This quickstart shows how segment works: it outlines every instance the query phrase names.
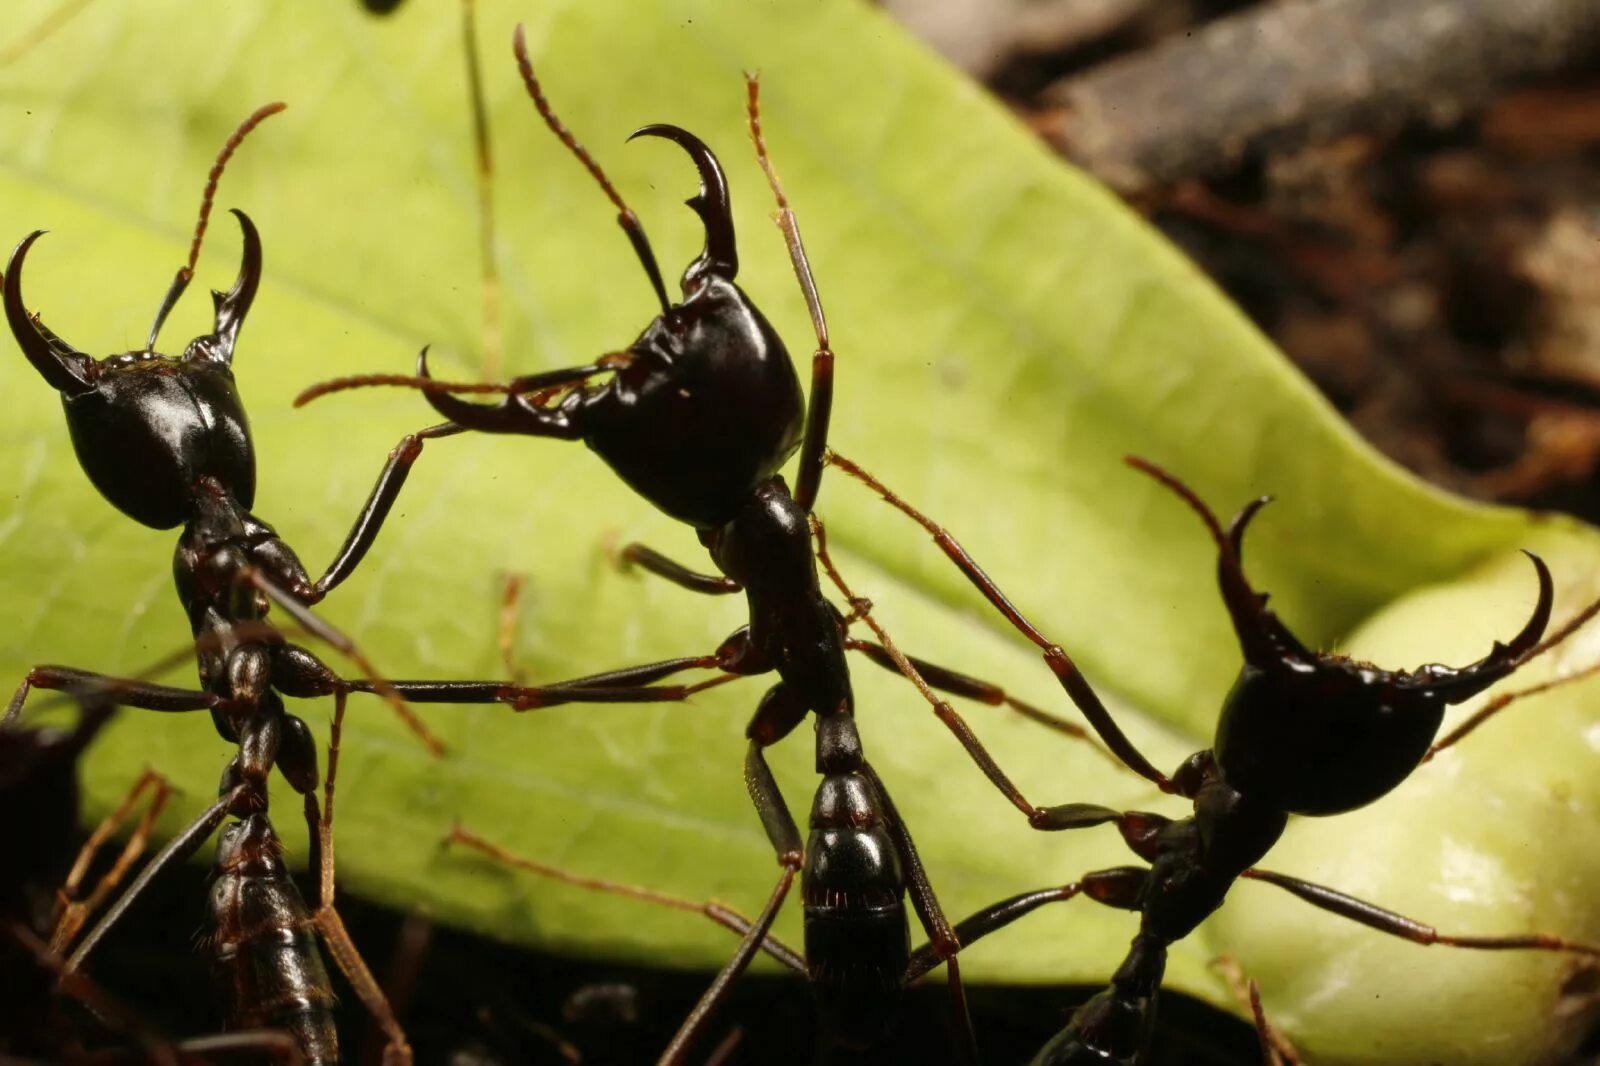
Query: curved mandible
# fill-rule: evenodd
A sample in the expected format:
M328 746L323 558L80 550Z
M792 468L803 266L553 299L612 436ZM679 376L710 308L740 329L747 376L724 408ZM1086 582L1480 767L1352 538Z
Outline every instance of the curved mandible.
M71 397L91 390L94 374L94 360L60 338L26 310L21 293L21 271L27 251L45 231L36 230L20 242L11 255L4 274L3 297L5 314L14 337L28 359L47 382L57 390Z
M629 136L629 141L642 136L660 137L676 143L688 153L698 169L700 184L699 193L685 202L700 216L705 228L705 249L684 274L686 278L707 273L729 280L735 277L738 267L735 234L728 183L718 159L707 145L692 133L672 124L652 124L640 128Z
M1242 541L1249 523L1272 498L1263 496L1251 501L1232 520L1226 530L1206 503L1187 484L1158 464L1137 456L1127 456L1124 461L1131 467L1148 476L1176 495L1202 520L1218 549L1217 575L1222 596L1247 662L1262 669L1282 665L1286 660L1310 663L1318 660L1267 607L1268 596L1255 590L1244 573L1242 563Z
M1431 674L1424 673L1415 684L1437 693L1449 704L1459 703L1483 691L1568 635L1576 627L1570 621L1548 641L1540 643L1551 617L1553 602L1553 578L1547 566L1534 552L1524 550L1536 569L1539 585L1538 597L1532 613L1522 629L1507 643L1495 642L1489 653L1477 662L1441 675L1436 667Z
M230 366L239 331L256 295L262 274L263 256L259 234L252 220L241 209L230 209L240 224L243 239L240 270L233 285L226 293L212 289L215 318L214 334L219 343L211 355Z

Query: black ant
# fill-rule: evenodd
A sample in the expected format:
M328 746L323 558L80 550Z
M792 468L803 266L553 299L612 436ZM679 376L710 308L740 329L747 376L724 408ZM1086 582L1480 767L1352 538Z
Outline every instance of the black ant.
M1540 585L1536 606L1520 632L1472 665L1456 668L1431 663L1413 671L1394 671L1309 649L1266 607L1267 597L1251 587L1241 565L1245 528L1270 498L1254 499L1225 527L1190 488L1155 464L1131 457L1128 462L1172 491L1201 517L1218 549L1218 575L1222 596L1244 655L1244 665L1222 708L1212 746L1187 758L1170 778L1156 770L1128 740L1065 651L1037 631L950 534L847 458L830 453L829 462L861 480L931 533L940 547L1016 628L1039 646L1067 693L1113 752L1163 791L1193 801L1194 815L1180 819L1083 803L1035 809L1029 823L1053 831L1114 823L1132 851L1151 865L1095 870L1074 883L1019 895L978 912L954 927L963 944L1001 928L1042 905L1083 895L1109 906L1140 913L1140 929L1109 987L1079 1008L1068 1025L1033 1060L1043 1066L1140 1062L1148 1043L1168 948L1217 910L1240 877L1275 885L1324 910L1412 942L1491 950L1523 949L1567 951L1600 958L1600 947L1544 934L1501 936L1448 935L1416 920L1326 887L1254 866L1278 842L1290 815L1327 816L1366 806L1395 788L1434 753L1462 738L1483 715L1435 743L1446 709L1482 693L1600 613L1600 602L1593 603L1542 641L1552 613L1553 583L1547 566L1530 552ZM1287 1043L1267 1024L1253 980L1247 993L1269 1061L1288 1054ZM909 973L920 974L938 964L925 950L914 957ZM1511 698L1501 696L1486 711L1499 710Z
M25 357L61 396L79 463L101 494L131 518L157 529L182 526L174 564L178 591L193 628L202 688L189 690L51 665L32 668L10 701L4 721L15 720L32 688L102 691L119 704L167 712L207 710L218 732L239 749L222 778L219 799L154 859L66 961L74 971L158 871L190 854L231 815L242 820L224 830L218 858L222 875L212 895L217 965L231 995L230 1016L249 1026L264 1024L292 1030L309 1062L337 1061L332 993L309 927L320 931L362 999L384 1025L393 1059L408 1060L410 1049L333 908L331 813L333 768L331 755L325 810L318 810L316 745L304 720L287 712L279 696L337 698L335 729L349 691L381 693L436 752L439 745L348 639L306 609L354 569L387 509L382 480L342 551L324 578L313 583L290 547L250 511L254 494L254 457L247 419L230 370L234 347L259 285L262 263L260 238L248 215L234 210L243 234L242 263L232 289L213 293L216 325L175 359L154 351L160 327L193 275L218 179L229 157L254 126L284 106L276 103L256 110L227 141L209 176L190 253L164 298L143 350L95 360L68 344L25 309L21 289L24 260L40 233L26 237L12 254L4 278L4 310ZM281 848L267 818L267 778L275 765L304 800L319 888L318 908L310 915L277 855ZM269 602L358 663L373 680L347 681L264 621Z
M632 134L669 139L688 154L699 174L699 192L687 202L704 224L705 246L683 273L681 301L671 301L644 229L604 173L551 109L534 74L520 26L513 46L526 88L545 124L588 171L611 202L657 297L661 312L628 348L585 365L519 377L504 385L453 385L430 378L424 349L415 376L367 375L323 383L300 393L297 406L331 392L372 385L416 386L448 421L405 440L472 430L584 441L644 499L695 530L720 573L699 573L642 544L628 544L620 559L696 593L746 595L750 619L712 654L620 670L582 683L584 698L633 699L621 685L646 685L688 668L719 668L724 674L694 687L636 689L639 698L675 698L738 676L776 672L781 680L763 698L747 730L746 783L783 872L760 915L663 1057L679 1062L732 981L760 948L796 874L805 869L807 953L784 959L808 972L832 1035L847 1043L870 1043L880 1035L910 956L903 900L908 889L935 956L948 962L953 1001L969 1044L953 938L904 824L861 749L845 652L854 649L892 670L895 662L884 646L848 637L847 625L866 611L845 618L821 593L812 545L813 507L820 487L832 401L834 353L796 220L771 163L760 127L757 82L748 80L748 117L757 155L778 204L777 216L816 335L809 407L792 360L775 330L734 280L739 266L727 179L710 147L681 127L656 123ZM809 842L804 841L767 766L764 752L810 715L816 716L819 787ZM1083 732L961 674L922 664L940 687L1013 708L1080 736ZM986 768L994 765L953 710L944 719ZM503 392L504 400L488 407L457 399L453 393ZM779 471L797 450L800 464L793 493ZM523 700L518 706L549 706L574 689ZM613 375L601 385L587 382L605 371Z

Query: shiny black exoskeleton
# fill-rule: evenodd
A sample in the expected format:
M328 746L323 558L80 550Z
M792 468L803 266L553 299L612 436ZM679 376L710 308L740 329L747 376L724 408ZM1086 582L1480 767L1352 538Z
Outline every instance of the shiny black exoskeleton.
M1044 904L1082 896L1140 914L1140 929L1109 987L1079 1009L1068 1026L1034 1060L1041 1066L1098 1066L1139 1063L1147 1046L1168 949L1214 912L1240 877L1273 883L1322 908L1411 941L1483 948L1521 947L1600 954L1600 949L1540 934L1515 937L1456 937L1328 888L1254 867L1278 841L1291 815L1327 816L1371 803L1393 789L1427 758L1446 708L1480 694L1594 614L1592 607L1541 644L1554 600L1551 575L1542 561L1530 553L1540 584L1536 606L1520 632L1477 662L1459 669L1430 663L1414 671L1393 671L1308 649L1279 620L1244 576L1241 551L1244 531L1266 499L1247 505L1226 531L1196 495L1173 476L1143 460L1129 461L1182 497L1202 517L1218 547L1218 582L1245 660L1224 702L1212 747L1188 758L1171 778L1158 772L1126 738L1065 652L1038 632L950 536L874 480L864 477L891 502L921 522L1008 619L1040 646L1062 685L1112 751L1163 790L1193 801L1193 815L1180 819L1076 803L1029 812L1035 829L1059 830L1115 823L1132 851L1149 864L1096 871L1069 885L1024 894L981 911L955 927L963 943L984 935ZM932 962L918 957L910 969L918 973Z
M784 960L807 971L833 1038L858 1046L881 1038L903 979L910 941L904 902L909 889L941 960L957 950L902 823L860 748L846 651L865 643L848 639L844 619L821 592L812 539L812 513L824 464L834 358L796 226L764 153L752 80L751 119L760 157L779 200L779 217L817 334L809 408L795 366L781 338L735 280L739 266L727 179L714 153L698 138L675 125L647 125L632 136L664 137L684 149L698 170L699 190L688 202L704 223L705 246L682 273L680 300L670 300L644 230L600 169L550 109L534 76L519 27L515 47L527 89L544 120L606 191L654 289L662 310L625 350L587 365L529 375L508 383L504 400L489 406L458 399L453 385L430 378L424 350L416 378L353 377L313 387L296 401L370 383L418 386L447 423L423 432L438 437L465 429L583 441L645 500L695 529L719 573L700 574L640 544L628 545L622 559L696 592L746 595L749 620L712 655L629 668L583 684L583 698L621 701L631 698L618 686L648 684L683 669L716 667L733 675L776 673L781 681L765 695L747 731L746 782L784 872L765 910L662 1060L679 1062L713 1006L757 949L798 870L806 906L806 958ZM767 767L763 751L814 714L817 728L817 770L823 775L807 840L803 840ZM799 468L794 491L778 472L798 448ZM521 705L551 705L575 693L571 688ZM658 698L665 688L639 689L636 698Z
M239 142L265 117L283 108L280 103L261 108L238 129L217 160L189 258L167 293L145 349L96 360L65 341L26 309L21 289L25 260L41 233L31 234L17 246L5 270L2 298L7 322L25 357L61 397L79 463L105 498L136 521L160 529L182 527L172 565L177 591L191 625L201 687L177 688L52 665L31 669L7 707L6 722L16 719L31 688L95 692L118 704L166 712L208 710L217 731L237 749L220 782L220 797L148 867L66 961L75 969L160 870L195 850L230 815L267 834L268 778L274 766L304 800L321 894L315 922L343 962L358 960L331 905L331 850L321 844L327 829L319 814L317 746L304 720L286 710L281 696L342 698L351 691L380 691L407 715L399 695L379 680L343 680L308 650L287 642L267 621L268 605L275 604L312 632L371 669L349 641L306 609L347 576L371 543L405 474L404 463L392 459L333 567L314 583L290 546L254 514L255 460L247 418L233 378L232 361L240 330L259 288L262 266L261 238L248 216L234 210L244 238L240 269L231 289L213 293L215 326L173 358L154 350L161 324L191 279L217 175ZM246 857L270 854L273 842L223 852L265 907L257 913L277 916L265 926L219 908L214 917L234 948L218 961L235 976L226 986L261 993L229 994L230 1025L293 1028L307 1063L338 1061L332 994L314 938L292 932L310 920L290 880L259 871ZM365 969L350 978L390 1035L390 1061L408 1061L409 1049ZM322 989L292 1002L268 994L278 986Z

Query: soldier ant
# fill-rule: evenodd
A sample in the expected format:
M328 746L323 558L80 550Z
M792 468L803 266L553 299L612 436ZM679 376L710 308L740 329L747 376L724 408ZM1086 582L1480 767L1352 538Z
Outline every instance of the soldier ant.
M779 336L735 280L739 264L726 175L708 145L681 127L656 123L631 135L666 138L686 151L698 171L699 191L688 203L703 222L705 247L683 272L681 300L671 300L644 229L595 160L557 117L538 85L520 26L513 46L526 89L544 123L583 165L610 201L660 304L660 313L626 349L584 365L519 377L504 385L455 385L431 378L424 349L415 375L365 375L326 382L301 392L296 405L348 388L390 384L418 388L447 421L401 443L468 430L585 441L637 494L695 531L720 572L703 574L639 543L622 549L621 560L696 593L746 596L750 619L712 654L632 667L581 683L585 699L675 698L741 676L776 672L780 682L765 694L747 730L746 783L783 872L757 920L746 924L741 945L666 1052L663 1061L680 1061L733 980L758 950L798 872L806 902L807 954L784 959L809 973L830 1030L847 1043L873 1040L903 979L909 947L903 901L908 890L937 957L948 962L953 1001L965 1029L957 949L903 821L861 749L845 652L856 649L890 670L895 665L884 646L848 637L848 620L822 595L812 545L813 508L819 491L832 401L834 353L796 220L767 153L760 124L757 82L748 81L748 119L758 158L778 204L777 217L816 335L808 406L792 359ZM819 787L809 844L803 841L767 764L764 752L810 715L816 716ZM925 665L924 673L942 687L1012 708L1081 737L1082 731L962 674ZM719 668L724 674L695 686L627 690L690 668ZM951 710L943 719L982 764L993 765L959 717ZM559 687L518 706L550 706L575 690ZM503 392L501 402L487 406L458 399L456 393ZM800 465L793 493L779 471L797 450Z
M963 944L1002 928L1040 906L1081 896L1140 915L1140 929L1108 988L1083 1005L1034 1061L1045 1066L1140 1062L1148 1043L1168 948L1217 910L1240 877L1274 885L1324 910L1415 943L1492 950L1548 950L1600 957L1600 947L1545 934L1498 936L1449 935L1421 922L1327 887L1254 866L1277 843L1291 815L1327 816L1366 806L1395 788L1434 753L1464 736L1482 717L1435 743L1446 709L1483 692L1599 614L1600 601L1590 605L1545 639L1553 598L1552 578L1541 558L1529 552L1540 586L1535 608L1520 632L1475 663L1459 668L1430 664L1413 671L1394 671L1306 648L1266 605L1267 597L1251 587L1241 564L1245 529L1270 498L1251 501L1226 528L1191 488L1155 464L1132 457L1127 462L1176 494L1200 516L1218 549L1218 580L1244 658L1241 672L1221 709L1213 745L1185 760L1171 778L1155 769L1124 735L1070 657L1031 624L951 535L852 461L830 453L829 462L855 477L926 529L940 547L1015 627L1039 647L1065 690L1114 754L1163 791L1192 801L1194 814L1180 819L1083 803L1032 809L1029 821L1038 830L1063 830L1114 823L1132 852L1151 865L1096 870L1069 884L1022 894L983 909L954 927ZM1288 1044L1266 1021L1252 980L1247 991L1268 1061L1276 1061ZM924 973L938 962L924 951L914 958L908 973Z
M213 892L214 960L230 994L229 1016L247 1026L268 1025L292 1031L308 1062L337 1062L331 990L309 927L320 930L358 994L384 1026L394 1061L410 1059L404 1037L334 911L331 825L332 755L324 809L318 809L316 746L304 721L286 710L280 697L336 697L335 731L349 691L382 694L434 750L438 744L350 640L306 609L352 571L386 512L383 479L329 573L313 584L289 545L252 513L255 455L231 368L234 347L259 285L262 263L260 238L248 215L234 210L243 234L242 266L231 290L213 293L216 325L175 359L154 351L161 325L193 276L218 180L230 156L253 128L284 105L258 108L227 141L209 176L190 253L163 300L143 350L95 360L69 344L25 309L21 289L24 258L41 234L35 231L17 246L4 273L3 299L7 321L23 353L46 381L60 392L79 463L103 496L135 521L159 529L182 526L175 561L177 589L193 628L201 688L192 690L50 665L31 669L10 701L4 721L15 720L32 688L98 691L120 705L170 712L207 710L219 734L239 749L221 779L220 798L152 860L65 962L74 971L155 875L197 849L230 815L241 820L224 829L217 860L222 874ZM280 846L267 818L267 779L274 765L303 798L311 832L319 902L310 915L279 859ZM269 602L359 664L371 680L347 681L264 621Z

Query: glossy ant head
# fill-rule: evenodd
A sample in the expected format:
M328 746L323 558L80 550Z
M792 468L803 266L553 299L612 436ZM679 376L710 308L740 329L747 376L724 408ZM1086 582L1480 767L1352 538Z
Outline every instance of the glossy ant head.
M759 484L774 475L800 444L805 407L799 379L786 347L766 319L734 281L738 263L727 181L716 156L700 139L679 127L661 124L644 127L632 136L659 136L682 146L698 168L701 189L688 202L705 224L705 247L682 273L682 300L672 303L657 289L663 310L612 364L616 374L606 383L578 388L552 409L521 393L487 408L436 390L424 392L434 409L455 423L470 429L549 435L554 415L572 436L579 436L639 494L676 519L708 531L728 522ZM634 242L653 281L660 281L641 228Z
M682 147L697 167L700 191L686 202L702 218L706 244L681 275L681 300L671 301L644 229L597 163L555 115L537 82L520 25L513 46L527 91L546 124L584 166L618 210L617 217L653 287L661 312L626 349L582 368L516 379L504 387L506 399L492 406L466 402L450 392L485 391L482 386L455 386L430 378L424 353L416 377L362 376L325 383L300 394L297 405L333 391L376 384L421 387L433 408L461 428L583 440L639 494L673 517L708 532L730 522L760 483L775 475L800 444L805 416L804 394L788 351L767 320L735 283L738 261L728 185L720 163L705 142L678 126L659 124L642 127L630 137L662 137ZM556 392L606 370L615 374L602 384L583 384L555 400Z
M160 529L182 525L195 516L203 478L221 487L246 509L252 505L255 487L254 454L246 416L235 386L231 364L237 337L258 289L262 265L261 241L254 225L242 211L233 211L244 233L241 266L235 283L226 293L213 291L214 330L191 341L180 357L163 356L154 350L161 325L192 279L219 179L229 158L254 126L286 106L276 102L257 109L231 134L210 171L186 265L178 271L158 311L144 349L95 359L64 341L26 308L20 287L25 256L43 231L34 231L16 247L4 272L3 301L7 322L22 351L42 377L60 393L78 460L95 487L116 507L140 523Z
M1224 779L1241 794L1295 814L1328 815L1360 807L1381 797L1410 775L1423 760L1439 728L1446 708L1479 694L1517 669L1537 648L1550 618L1554 587L1547 566L1529 552L1538 575L1539 595L1530 619L1507 644L1496 642L1484 658L1460 669L1430 663L1413 671L1393 671L1306 648L1266 606L1268 597L1252 589L1243 572L1241 548L1246 526L1268 499L1251 501L1225 530L1200 499L1168 473L1139 459L1129 463L1164 483L1201 515L1219 546L1218 581L1244 655L1244 665L1223 706L1212 751Z
M26 310L21 291L21 274L26 254L43 231L29 235L14 250L4 274L4 309L13 335L33 366L61 395L73 444L82 468L106 499L135 520L158 529L181 525L193 515L195 487L202 477L215 478L248 509L254 494L254 456L246 418L230 369L236 338L259 285L262 258L258 233L246 214L234 210L243 231L244 243L239 277L226 293L214 292L215 330L192 341L180 357L169 357L152 351L153 342L143 350L94 359L67 343Z

